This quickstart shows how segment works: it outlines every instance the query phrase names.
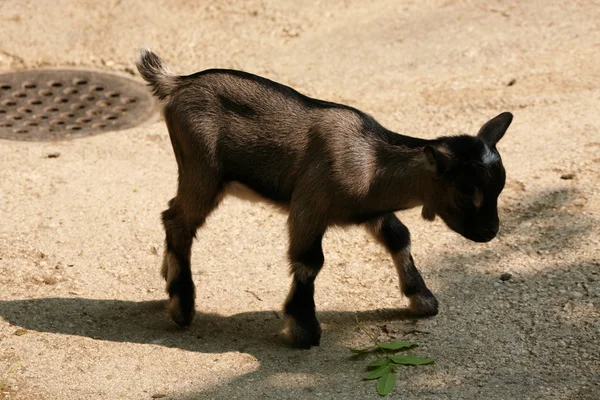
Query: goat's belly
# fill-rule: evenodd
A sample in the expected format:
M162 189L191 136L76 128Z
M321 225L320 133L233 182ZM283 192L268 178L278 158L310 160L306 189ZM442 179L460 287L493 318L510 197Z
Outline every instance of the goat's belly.
M257 191L242 183L238 182L229 182L225 188L224 193L227 196L232 196L242 200L249 201L254 203L258 202L274 204L286 208L289 202L268 194L264 194Z
M239 199L254 202L264 202L266 199L254 190L243 184L238 182L230 182L227 186L224 192L226 196L227 195L235 197Z

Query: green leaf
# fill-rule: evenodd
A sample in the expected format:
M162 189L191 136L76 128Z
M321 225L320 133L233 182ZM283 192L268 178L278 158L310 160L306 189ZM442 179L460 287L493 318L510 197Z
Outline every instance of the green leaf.
M371 372L362 379L366 380L371 380L379 378L390 371L392 367L388 364L389 365L384 365L379 367Z
M389 358L387 357L382 357L373 361L367 366L368 368L377 367L389 364L391 362Z
M429 358L420 357L409 355L405 355L401 356L388 356L394 363L404 365L425 365L434 363L434 360Z
M363 349L361 349L349 348L350 352L356 354L361 354L374 351L378 349L378 347L374 346L374 347Z
M376 388L379 395L384 396L388 395L393 389L395 385L396 381L396 376L391 373L387 373L380 377L377 383Z
M402 349L406 349L411 348L417 346L417 343L415 342L393 341L394 342L386 343L382 343L378 346L386 350L390 350L395 351Z

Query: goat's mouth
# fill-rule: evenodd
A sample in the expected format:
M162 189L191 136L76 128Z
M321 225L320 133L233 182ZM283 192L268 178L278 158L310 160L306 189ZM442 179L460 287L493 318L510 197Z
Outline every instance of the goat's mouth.
M479 243L485 243L490 241L496 237L499 229L486 228L482 229L465 229L462 225L453 223L446 220L442 217L446 225L453 231L459 234L465 238L471 241Z
M467 239L479 243L485 243L490 241L496 237L499 229L493 229L489 228L487 229L472 231L467 230L463 231L455 231L460 234Z
M470 240L474 242L481 243L485 243L490 241L495 238L496 235L495 234L493 235L476 235L470 236L462 235L465 237Z

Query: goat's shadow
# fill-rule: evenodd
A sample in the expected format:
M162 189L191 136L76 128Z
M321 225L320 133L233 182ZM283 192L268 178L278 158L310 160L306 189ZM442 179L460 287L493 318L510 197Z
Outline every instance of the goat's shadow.
M260 358L260 352L266 352L275 347L280 347L288 345L281 332L282 324L280 313L273 311L261 311L240 313L228 316L199 312L190 328L184 329L178 328L170 319L166 311L166 300L143 301L141 302L79 298L42 298L34 299L0 301L0 315L5 321L29 330L87 337L106 341L161 345L167 347L205 353L218 353L238 351L252 354ZM355 313L343 311L322 311L318 313L320 320L327 326L327 330L335 331L349 325L355 314L363 321L383 321L406 320L409 325L413 321L406 309L378 309ZM327 340L328 332L324 332L324 340Z
M0 301L0 317L11 324L35 331L81 336L106 341L151 344L203 353L243 352L253 356L261 363L258 370L237 377L228 382L238 387L261 388L267 378L280 371L273 366L281 362L269 363L274 359L286 360L293 372L322 375L334 379L326 361L317 363L310 361L307 355L312 354L324 359L336 352L335 357L339 358L339 344L358 334L353 311L319 311L318 316L325 329L322 341L322 348L309 352L282 351L285 342L280 332L282 327L281 314L274 311L261 311L242 313L226 316L200 312L191 328L184 330L177 328L170 320L165 310L166 300L140 302L78 298L45 298L35 299ZM534 194L505 210L505 223L501 235L515 243L552 252L556 247L577 247L582 238L594 232L595 219L565 209L572 205L577 193L573 190L558 189ZM485 284L487 279L475 271L465 272L460 265L477 263L488 256L489 250L474 251L467 254L439 255L440 262L459 266L446 269L446 273L457 274L464 277L455 285L448 285L442 293L435 293L441 298L461 299L461 281L473 283L474 276L482 278L474 284ZM361 321L368 325L391 322L405 332L419 332L419 320L412 320L404 309L375 309L356 313ZM174 395L181 399L196 398L200 394L205 398L219 398L225 387L219 386L215 388L204 388L195 393ZM492 262L504 262L506 254L499 252L492 255ZM336 377L346 386L349 378L345 375ZM446 316L442 315L436 321L443 321ZM359 374L351 380L358 382Z

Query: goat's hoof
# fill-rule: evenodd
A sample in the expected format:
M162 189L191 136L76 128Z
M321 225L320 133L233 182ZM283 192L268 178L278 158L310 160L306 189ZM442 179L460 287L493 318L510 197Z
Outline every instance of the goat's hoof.
M183 327L189 327L193 320L195 315L194 302L194 298L184 300L183 298L177 295L173 295L170 300L169 305L169 312L172 319L178 326Z
M301 349L309 349L313 346L319 346L322 331L319 323L316 319L306 322L304 321L300 322L288 316L287 323L287 335L293 347Z
M438 314L438 301L432 293L428 290L423 293L419 293L415 295L410 297L410 301L409 310L412 316L417 317L429 317L434 316Z

